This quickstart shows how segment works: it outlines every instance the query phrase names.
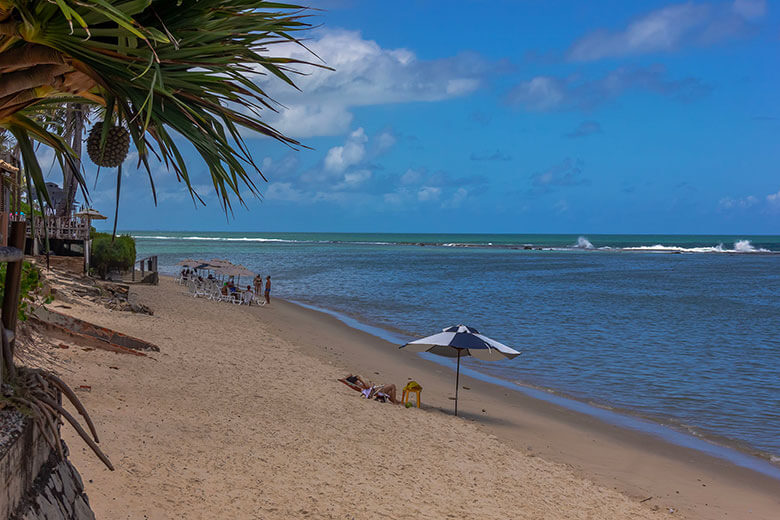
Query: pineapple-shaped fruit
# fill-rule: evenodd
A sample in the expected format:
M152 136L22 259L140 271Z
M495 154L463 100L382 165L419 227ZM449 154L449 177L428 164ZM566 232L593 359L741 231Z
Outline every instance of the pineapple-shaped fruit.
M117 167L124 161L128 154L130 141L129 131L121 126L112 126L108 131L102 151L100 146L104 122L98 122L92 128L87 139L87 151L90 158L96 165L104 167Z

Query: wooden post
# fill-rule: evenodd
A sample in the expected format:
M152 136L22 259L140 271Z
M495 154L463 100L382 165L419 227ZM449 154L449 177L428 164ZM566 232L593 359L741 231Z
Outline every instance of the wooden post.
M88 236L84 241L83 247L84 253L84 273L89 273L90 263L89 261L91 252L91 241Z
M2 354L4 364L10 374L14 374L13 365L13 353L18 312L21 275L23 258L23 251L26 234L26 222L12 222L10 231L9 242L11 247L3 249L3 254L0 261L7 261L4 295L2 305L2 329L0 333L4 335ZM5 330L10 331L8 335ZM2 378L0 374L0 384Z

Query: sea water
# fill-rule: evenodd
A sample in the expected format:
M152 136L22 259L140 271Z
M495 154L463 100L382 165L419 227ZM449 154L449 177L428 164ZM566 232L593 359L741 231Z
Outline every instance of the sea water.
M759 453L772 460L780 457L780 236L523 235L470 235L275 233L133 232L139 256L158 255L161 272L175 274L179 260L225 258L273 279L273 295L340 313L395 332L400 338L429 335L446 326L463 323L524 352L513 361L481 363L469 358L467 367L506 381L557 391L580 400L634 414Z

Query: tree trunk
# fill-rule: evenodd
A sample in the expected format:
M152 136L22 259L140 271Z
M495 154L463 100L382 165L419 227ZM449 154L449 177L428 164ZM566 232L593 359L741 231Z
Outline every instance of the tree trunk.
M65 195L62 208L59 208L61 216L69 216L72 210L78 184L73 167L81 169L82 144L83 140L84 122L86 117L83 104L74 103L68 105L66 120L66 133L65 138L71 146L75 154L74 160L72 164L67 161L64 162L63 181L63 190Z

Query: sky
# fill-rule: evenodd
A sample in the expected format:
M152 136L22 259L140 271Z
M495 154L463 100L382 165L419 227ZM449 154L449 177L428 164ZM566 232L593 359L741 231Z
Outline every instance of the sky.
M263 75L254 77L285 109L266 115L266 121L308 146L297 151L267 138L246 134L248 146L269 182L259 182L262 198L250 197L229 216L220 208L206 169L191 149L187 155L196 188L207 205L195 204L183 186L159 164L154 169L159 204L154 205L146 174L129 161L124 168L118 228L128 230L518 233L635 233L780 234L780 5L757 0L669 2L494 0L422 1L324 0L312 3L314 30L307 34L306 46L335 71L311 68L295 80L301 93ZM93 207L113 216L116 173L103 171L95 183L92 163L88 165ZM283 44L272 53L311 59L301 47Z

